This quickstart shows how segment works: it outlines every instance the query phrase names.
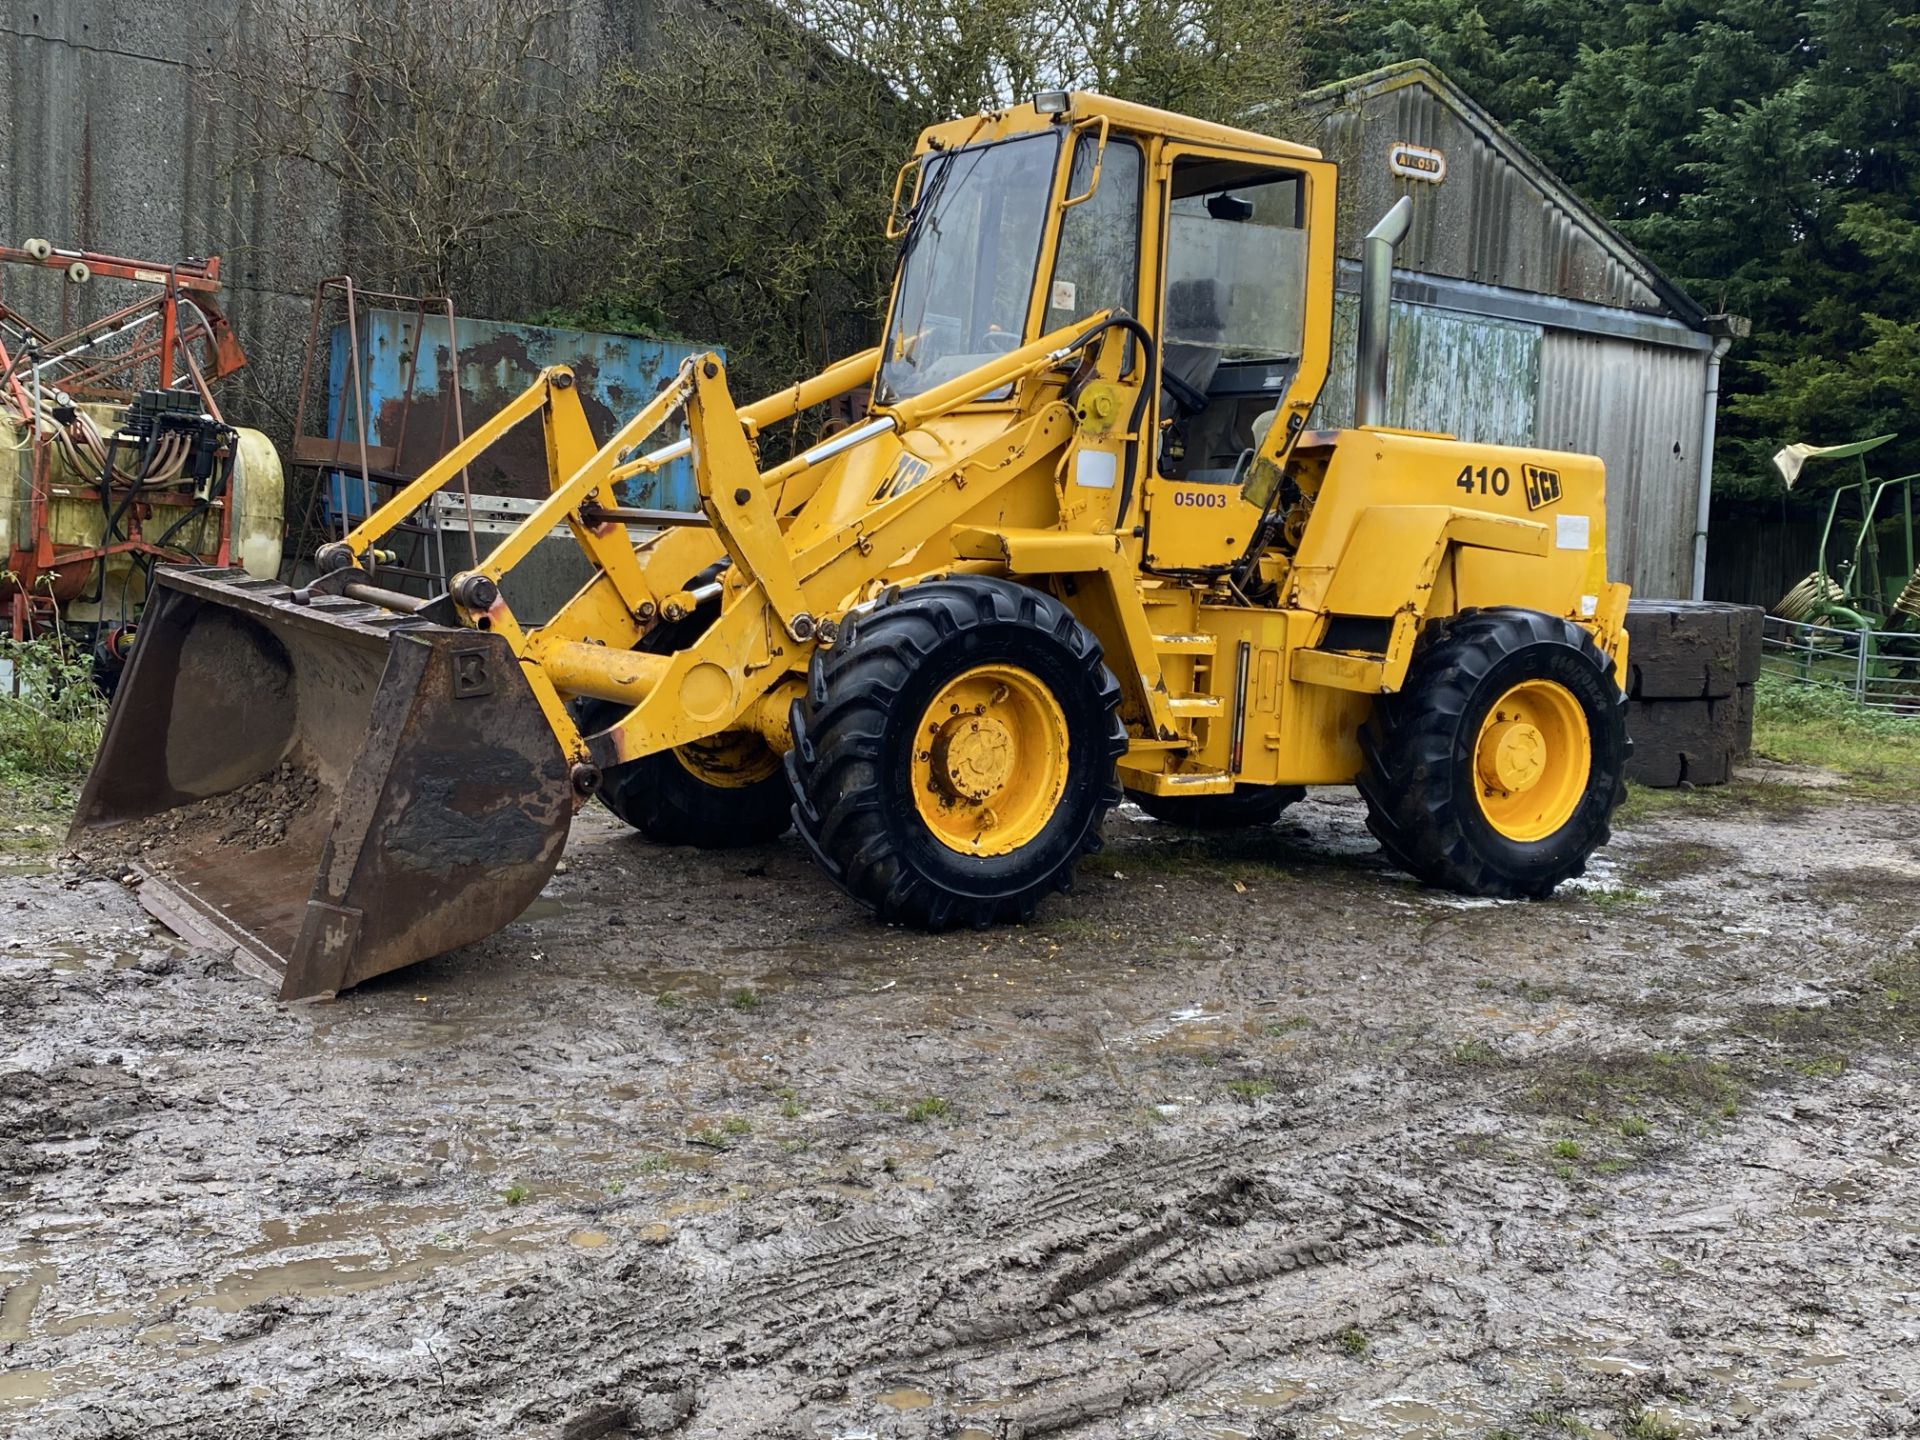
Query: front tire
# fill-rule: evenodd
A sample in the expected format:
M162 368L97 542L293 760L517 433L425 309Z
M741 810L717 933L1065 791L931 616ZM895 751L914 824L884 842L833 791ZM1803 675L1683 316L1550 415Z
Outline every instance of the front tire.
M1482 897L1542 898L1564 880L1583 873L1589 856L1609 838L1611 814L1625 796L1626 702L1609 661L1587 632L1563 619L1521 608L1473 609L1439 624L1423 639L1401 691L1383 699L1361 737L1365 768L1358 784L1368 807L1368 826L1393 862L1428 883Z
M1120 795L1115 764L1128 743L1118 712L1120 692L1094 636L1057 600L1027 586L989 576L960 576L914 585L849 620L834 648L816 652L805 696L793 706L794 746L787 759L797 825L820 864L846 891L888 921L932 930L1028 920L1046 894L1069 890L1078 857L1100 848L1100 824Z
M760 736L748 732L728 732L609 769L595 794L607 809L655 843L711 849L734 849L769 843L790 829L792 796L779 757ZM711 621L702 616L660 626L638 648L654 653L670 653L694 642ZM612 701L576 700L572 712L583 733L591 734L611 724L624 710Z

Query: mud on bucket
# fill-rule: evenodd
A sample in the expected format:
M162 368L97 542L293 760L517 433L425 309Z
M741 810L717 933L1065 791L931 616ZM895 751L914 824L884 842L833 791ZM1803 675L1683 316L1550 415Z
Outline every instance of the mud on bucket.
M84 787L68 842L121 855L140 877L142 904L193 943L234 950L237 963L278 977L283 1000L327 995L375 975L480 939L514 920L539 893L562 854L573 807L565 759L507 644L495 635L429 623L337 596L296 604L288 587L225 570L162 570L109 718L102 747Z

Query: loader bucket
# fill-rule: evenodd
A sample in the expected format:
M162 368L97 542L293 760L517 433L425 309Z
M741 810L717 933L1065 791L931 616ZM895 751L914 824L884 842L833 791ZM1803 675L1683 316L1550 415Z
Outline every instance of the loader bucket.
M565 758L508 645L495 635L427 622L341 597L317 596L302 605L287 586L230 570L162 570L70 832L69 844L123 859L139 880L144 907L189 941L232 951L237 964L278 981L282 1000L326 996L384 972L480 939L514 920L539 893L563 852L573 806Z

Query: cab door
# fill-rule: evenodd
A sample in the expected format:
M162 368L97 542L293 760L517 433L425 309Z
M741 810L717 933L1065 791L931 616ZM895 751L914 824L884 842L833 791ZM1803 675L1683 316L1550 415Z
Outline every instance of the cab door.
M1157 291L1160 343L1147 471L1144 562L1150 570L1213 570L1239 561L1255 538L1263 510L1242 493L1256 455L1277 463L1303 427L1326 376L1331 325L1334 167L1329 164L1189 145L1167 145L1156 169L1161 210Z

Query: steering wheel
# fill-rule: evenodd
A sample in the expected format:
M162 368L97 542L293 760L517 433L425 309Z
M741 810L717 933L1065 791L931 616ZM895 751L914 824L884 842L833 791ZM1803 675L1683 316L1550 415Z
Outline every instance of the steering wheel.
M987 352L1004 355L1010 353L1020 346L1020 337L1016 334L995 329L986 333L984 340Z

